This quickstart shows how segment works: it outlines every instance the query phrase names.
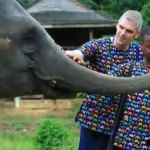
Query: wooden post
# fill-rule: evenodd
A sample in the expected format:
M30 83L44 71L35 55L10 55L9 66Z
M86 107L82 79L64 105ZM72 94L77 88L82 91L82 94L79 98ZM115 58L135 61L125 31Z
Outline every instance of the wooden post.
M20 102L21 98L19 97L14 97L15 105L16 108L19 108L20 106Z
M94 34L92 28L89 32L89 40L92 40L94 38Z

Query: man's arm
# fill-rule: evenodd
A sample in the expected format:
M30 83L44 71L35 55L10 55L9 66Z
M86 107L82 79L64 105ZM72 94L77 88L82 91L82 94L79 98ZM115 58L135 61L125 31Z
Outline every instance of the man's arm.
M95 58L96 53L99 48L100 50L101 41L103 40L97 39L95 40L93 40L86 43L81 46L75 50L71 51L65 51L65 54L72 58L72 59L80 64L85 64L85 61L90 61L94 58Z

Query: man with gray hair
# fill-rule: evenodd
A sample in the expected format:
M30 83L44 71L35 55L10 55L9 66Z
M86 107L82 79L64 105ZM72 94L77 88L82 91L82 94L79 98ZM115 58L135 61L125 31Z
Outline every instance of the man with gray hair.
M120 18L116 26L116 32L115 36L97 39L87 42L77 49L73 51L65 51L65 54L70 57L79 64L84 64L87 60L90 66L93 70L107 74L112 70L118 65L129 62L138 61L143 59L143 53L138 43L134 43L133 40L137 39L140 34L143 21L142 15L138 11L132 10L127 10ZM76 117L76 123L80 125L81 127L80 133L80 137L79 150L106 150L107 145L111 134L114 122L119 106L120 96L116 95L116 96L107 95L95 94L91 95L86 92L85 98L78 113ZM114 149L118 149L115 146Z

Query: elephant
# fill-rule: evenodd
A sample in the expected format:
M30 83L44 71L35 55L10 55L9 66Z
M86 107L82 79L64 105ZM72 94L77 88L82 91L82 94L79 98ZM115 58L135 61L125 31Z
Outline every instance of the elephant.
M142 91L146 89L150 89L150 75L145 75L137 77L115 77L94 71L91 70L74 62L72 59L65 55L61 49L47 32L41 24L34 18L15 0L0 0L0 97L11 97L20 96L28 94L42 94L46 97L51 98L59 98L72 96L79 92L99 94L113 94L130 93Z

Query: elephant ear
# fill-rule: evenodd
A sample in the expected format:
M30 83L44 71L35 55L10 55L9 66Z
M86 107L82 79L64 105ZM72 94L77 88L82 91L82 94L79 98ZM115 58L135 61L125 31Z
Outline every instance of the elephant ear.
M1 64L5 63L3 61L7 62L7 63L10 63L8 62L7 61L9 60L9 61L16 58L14 57L10 57L13 56L17 53L18 53L15 48L15 44L14 41L8 38L0 38L0 58Z
M14 46L12 40L10 39L6 39L0 38L0 53L4 51L7 52L11 51Z

